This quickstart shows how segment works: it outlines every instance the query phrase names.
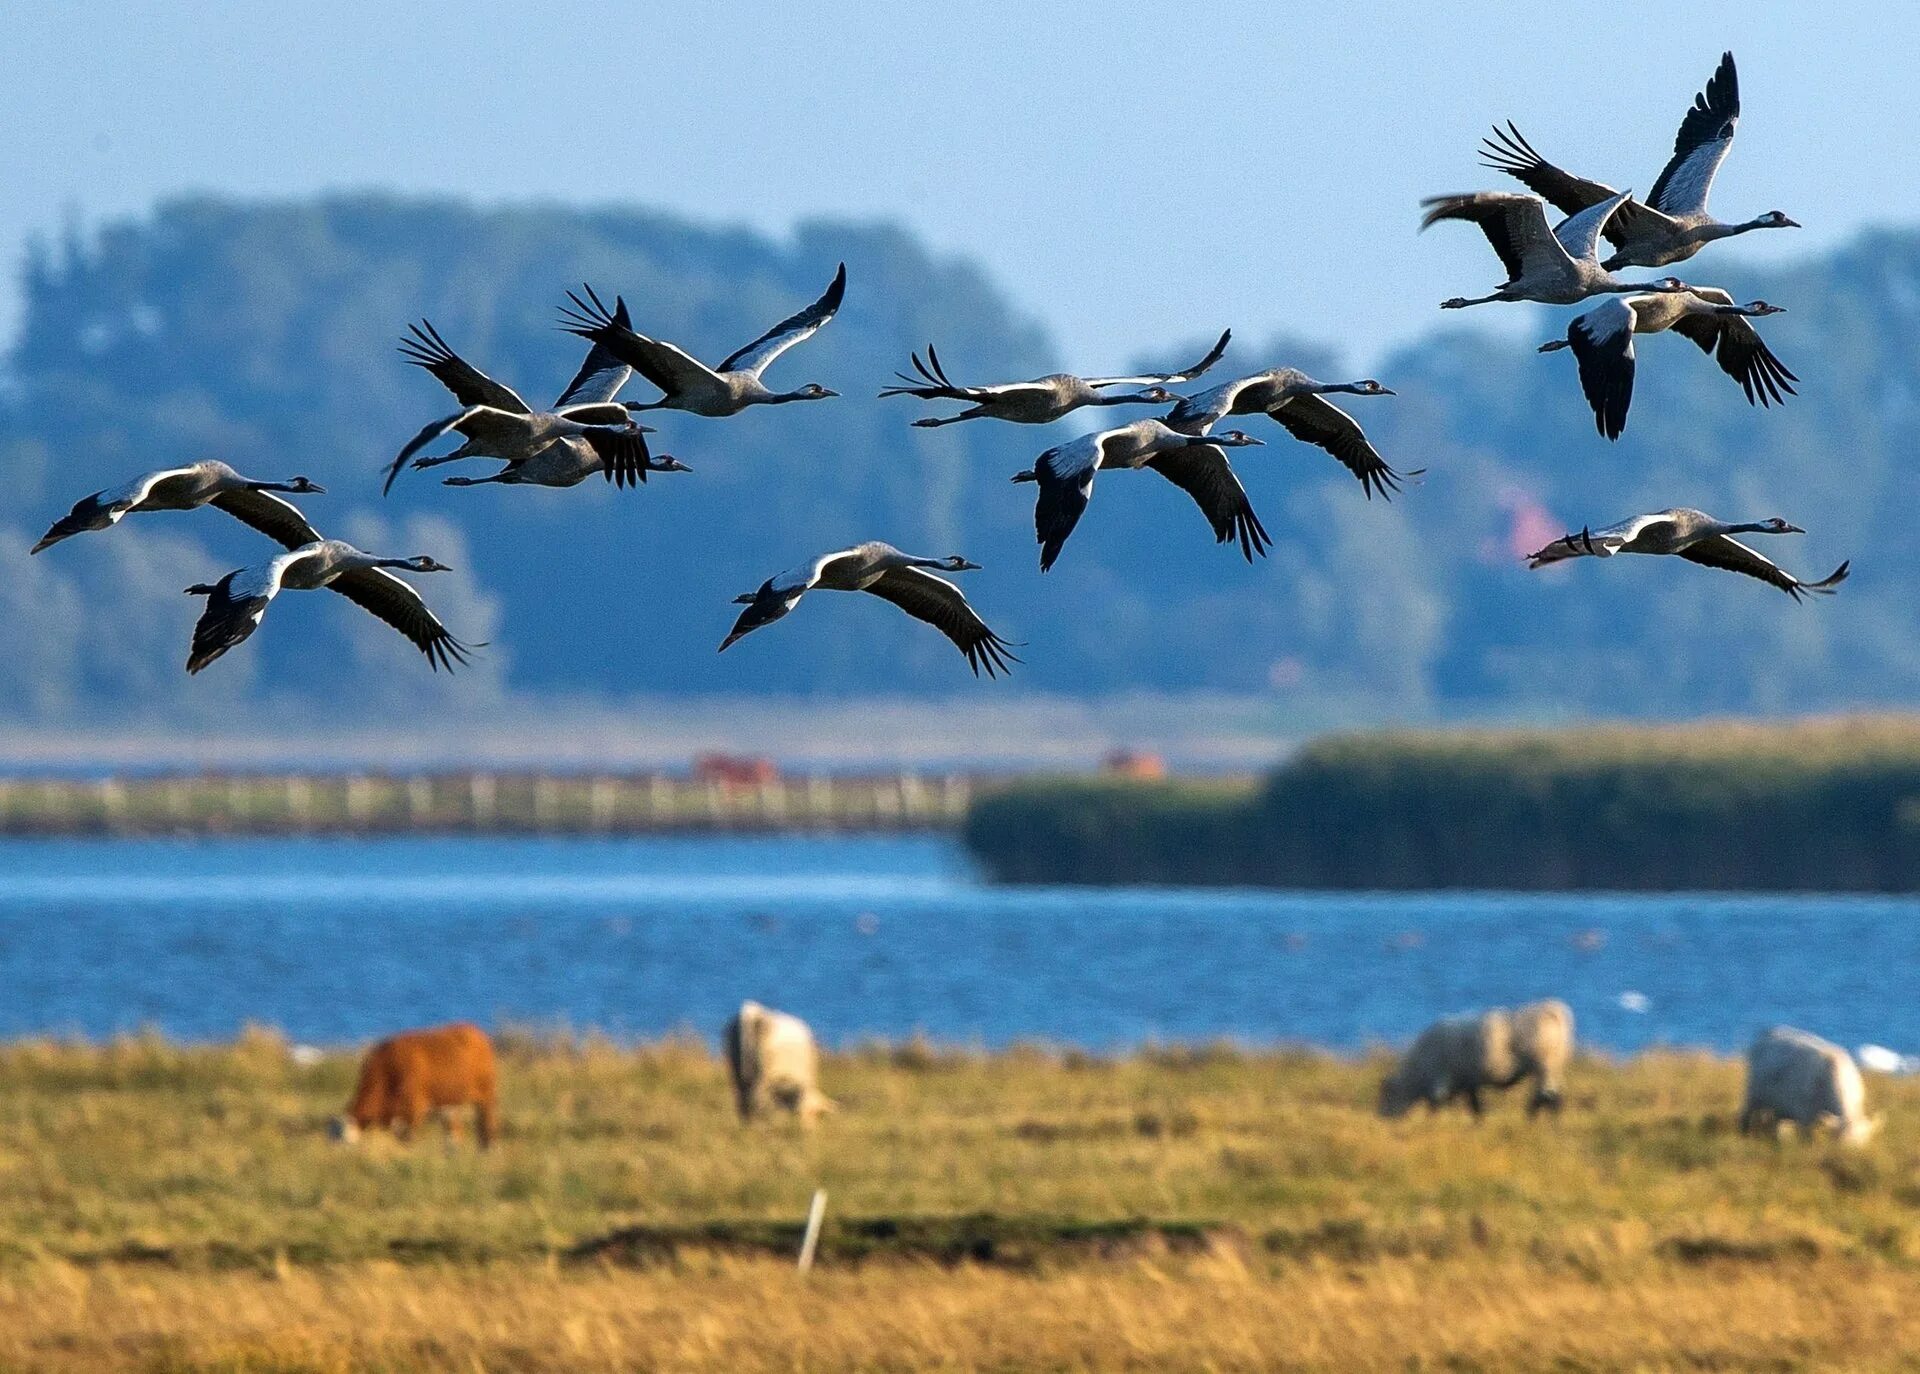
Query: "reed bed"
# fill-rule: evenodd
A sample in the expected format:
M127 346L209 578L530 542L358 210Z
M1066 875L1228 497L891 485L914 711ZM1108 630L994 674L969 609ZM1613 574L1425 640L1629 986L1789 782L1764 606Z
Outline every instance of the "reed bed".
M972 808L964 835L991 874L1004 881L1258 885L1301 888L1579 890L1920 891L1920 718L1835 717L1781 724L1737 722L1550 730L1395 731L1332 737L1308 746L1258 786L1036 780L981 797Z

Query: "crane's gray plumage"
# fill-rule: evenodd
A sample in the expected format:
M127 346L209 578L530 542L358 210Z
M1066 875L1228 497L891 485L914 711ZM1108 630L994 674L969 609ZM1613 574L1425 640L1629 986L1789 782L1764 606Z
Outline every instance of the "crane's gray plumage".
M1432 197L1423 200L1422 231L1446 219L1477 224L1509 273L1508 280L1492 293L1476 298L1455 297L1441 303L1448 310L1496 301L1530 301L1548 304L1573 304L1600 293L1683 290L1685 285L1670 278L1652 282L1624 282L1600 265L1596 253L1602 228L1631 196L1625 191L1570 215L1558 225L1549 227L1542 198L1518 193L1489 191Z
M1634 335L1673 331L1689 338L1717 360L1722 370L1741 384L1750 404L1769 406L1795 393L1792 383L1798 379L1772 353L1749 321L1784 310L1761 300L1738 306L1723 289L1694 287L1689 292L1613 297L1570 321L1565 337L1540 346L1541 353L1571 348L1577 361L1581 385L1593 410L1599 433L1616 440L1624 429L1632 395L1636 364Z
M1671 158L1659 176L1646 203L1630 200L1609 220L1603 232L1617 250L1601 264L1610 271L1629 266L1661 267L1690 258L1708 243L1759 229L1800 227L1778 209L1743 222L1723 223L1707 212L1707 200L1716 174L1731 147L1740 111L1738 77L1730 51L1682 120ZM1570 174L1543 159L1510 121L1504 130L1497 127L1482 146L1483 165L1512 175L1565 213L1573 213L1616 195L1609 185Z
M1186 434L1207 434L1215 423L1229 415L1266 414L1295 437L1319 447L1339 460L1362 484L1368 499L1377 492L1389 500L1405 477L1417 476L1424 468L1401 474L1387 464L1368 440L1360 424L1326 398L1330 394L1377 396L1396 394L1373 378L1349 383L1323 383L1294 368L1280 368L1238 379L1183 399L1166 417L1167 426Z
M129 513L191 510L210 504L291 548L319 538L298 508L273 493L322 494L325 489L301 475L281 482L249 479L221 461L207 460L183 466L149 472L119 487L96 492L75 503L67 515L56 521L29 551L33 554L80 533L108 529Z
M1025 381L984 386L961 386L952 382L932 345L927 346L927 363L915 352L911 362L920 379L897 373L903 385L889 387L878 393L882 397L909 395L926 400L950 400L968 403L972 408L952 416L920 418L912 422L915 427L937 427L977 418L989 418L1024 424L1047 424L1085 406L1112 406L1126 404L1172 404L1179 399L1164 387L1191 380L1208 371L1223 355L1232 335L1228 329L1198 362L1180 371L1129 376L1083 378L1073 374L1050 374ZM1120 386L1142 387L1138 391L1110 392L1103 389Z
M1021 661L1010 652L1013 646L989 629L955 584L930 570L953 572L976 570L979 566L957 555L942 559L916 557L878 540L822 555L767 580L755 591L735 598L746 607L719 648L722 652L744 636L788 615L809 590L859 591L877 595L942 632L960 649L977 677L983 670L990 678L1011 670L1009 664Z
M479 478L456 476L443 479L444 485L460 487L495 484L567 488L578 484L593 474L608 474L605 462L589 443L575 437L558 440L527 458L510 460L497 473ZM624 466L612 474L613 483L620 488L645 482L649 472L691 472L692 468L671 455L650 455L643 465ZM414 460L415 468L437 466L450 458L424 458ZM648 426L637 426L642 434L655 432Z
M1762 580L1799 600L1807 593L1828 594L1849 575L1850 562L1843 562L1831 575L1817 582L1806 582L1789 573L1732 536L1739 534L1792 534L1805 532L1778 516L1757 522L1729 523L1692 508L1674 508L1636 516L1600 529L1588 529L1562 537L1529 557L1529 567L1535 569L1570 559L1588 556L1607 557L1622 553L1678 556L1704 566L1735 572Z
M458 432L467 441L452 453L416 462L415 467L429 467L470 458L493 458L508 463L508 470L489 479L532 484L542 467L523 467L558 443L574 451L553 457L545 467L561 475L598 471L619 487L645 480L647 470L660 470L648 452L643 429L630 421L625 407L612 399L629 374L623 363L597 344L551 411L535 411L516 392L472 366L451 349L431 323L423 319L399 347L408 361L432 374L464 408L427 424L388 465L382 494L388 493L400 472L420 449L449 433ZM570 481L537 483L543 485L573 485Z
M644 404L626 403L626 410L673 409L715 418L736 414L749 406L828 398L838 394L814 382L791 392L772 392L760 379L766 368L783 353L809 338L834 317L845 295L846 270L843 262L827 290L817 301L772 327L762 336L729 356L716 368L710 368L675 345L636 333L626 321L624 299L616 296L616 307L610 313L590 286L585 287L587 299L569 291L572 309L562 308L563 327L605 349L663 392L661 399Z
M1187 493L1206 516L1219 543L1238 541L1246 560L1265 554L1270 542L1223 450L1228 447L1257 446L1264 442L1236 430L1220 435L1184 433L1157 419L1144 419L1124 426L1085 435L1041 453L1033 468L1014 475L1012 481L1038 483L1035 517L1036 538L1041 546L1040 570L1049 571L1089 503L1096 473L1102 468L1153 469Z
M264 563L231 571L212 584L197 584L186 589L188 594L206 596L207 604L195 627L186 671L196 674L256 631L272 601L282 591L328 588L341 594L401 632L423 652L434 670L467 663L471 647L453 637L427 607L417 591L388 569L430 572L449 570L431 557L385 558L366 553L340 540L318 539Z

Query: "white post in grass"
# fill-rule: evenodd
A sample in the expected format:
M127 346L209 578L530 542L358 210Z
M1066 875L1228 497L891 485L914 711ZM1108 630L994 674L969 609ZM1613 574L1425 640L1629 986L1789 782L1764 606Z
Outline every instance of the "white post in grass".
M826 1207L827 1195L825 1189L816 1189L812 1199L801 1249L798 1258L798 1271L803 1274L808 1273L813 1264Z

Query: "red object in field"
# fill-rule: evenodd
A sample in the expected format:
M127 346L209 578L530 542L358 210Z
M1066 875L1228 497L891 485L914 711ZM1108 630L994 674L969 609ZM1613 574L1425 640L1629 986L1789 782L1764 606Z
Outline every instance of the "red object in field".
M1103 762L1103 770L1107 775L1135 780L1159 780L1165 778L1167 772L1164 761L1157 753L1121 749L1109 753Z
M748 757L714 753L697 756L692 764L692 776L696 782L721 784L730 787L757 787L777 781L779 776L777 767L773 760L762 757Z

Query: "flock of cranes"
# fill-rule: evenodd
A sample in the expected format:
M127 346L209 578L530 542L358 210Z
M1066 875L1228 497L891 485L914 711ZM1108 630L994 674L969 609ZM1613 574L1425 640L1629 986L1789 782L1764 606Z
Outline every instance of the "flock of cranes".
M1448 310L1502 300L1574 305L1601 298L1539 351L1571 350L1600 434L1617 440L1627 424L1635 370L1635 335L1674 331L1695 342L1762 407L1785 401L1797 379L1763 342L1753 322L1782 308L1674 278L1623 280L1619 271L1683 263L1715 240L1796 223L1778 210L1732 224L1713 219L1706 205L1715 174L1731 147L1740 110L1737 72L1729 52L1683 119L1672 155L1645 202L1547 163L1510 121L1482 143L1483 166L1515 177L1531 192L1485 191L1428 198L1422 229L1447 220L1477 224L1508 274L1492 293L1442 302ZM1226 454L1265 442L1237 428L1215 432L1226 418L1264 414L1294 438L1322 449L1347 468L1368 496L1390 497L1422 470L1396 471L1330 396L1393 396L1378 380L1323 383L1293 368L1272 368L1186 395L1168 389L1198 380L1225 356L1230 330L1199 361L1179 371L1088 378L1062 373L992 385L955 384L933 346L879 396L959 403L965 410L913 420L926 429L977 419L1045 425L1087 407L1169 406L1164 415L1099 430L1045 450L1012 481L1036 484L1035 525L1042 573L1052 567L1089 506L1099 471L1150 468L1191 497L1221 544L1237 544L1249 563L1272 544ZM712 367L670 342L638 333L622 296L609 309L590 285L568 295L561 326L591 344L578 373L544 411L462 359L427 320L411 326L400 352L442 384L461 408L424 426L386 467L384 491L406 470L486 458L502 465L487 477L445 477L446 485L574 486L596 473L620 488L647 481L648 473L692 471L675 457L652 454L638 413L669 410L722 419L752 407L828 399L838 394L818 382L776 392L763 379L772 364L834 319L847 289L844 263L822 296ZM405 634L436 670L466 663L473 646L456 640L399 572L446 571L433 557L382 558L321 535L285 496L322 493L310 479L254 480L217 461L150 473L80 500L32 549L33 554L79 533L108 529L129 513L216 507L282 544L285 552L186 591L206 598L186 665L195 674L255 632L280 591L328 588ZM975 673L998 676L1019 660L946 576L979 568L963 557L923 558L875 540L822 554L735 598L744 607L719 649L790 614L809 590L866 591L934 627L955 644ZM1667 554L1763 580L1795 597L1833 591L1849 565L1814 583L1789 574L1734 536L1802 532L1782 518L1736 523L1677 507L1565 536L1530 557L1529 567L1620 553ZM661 393L647 403L617 399L635 373ZM457 433L462 444L438 456L419 456L430 444Z

